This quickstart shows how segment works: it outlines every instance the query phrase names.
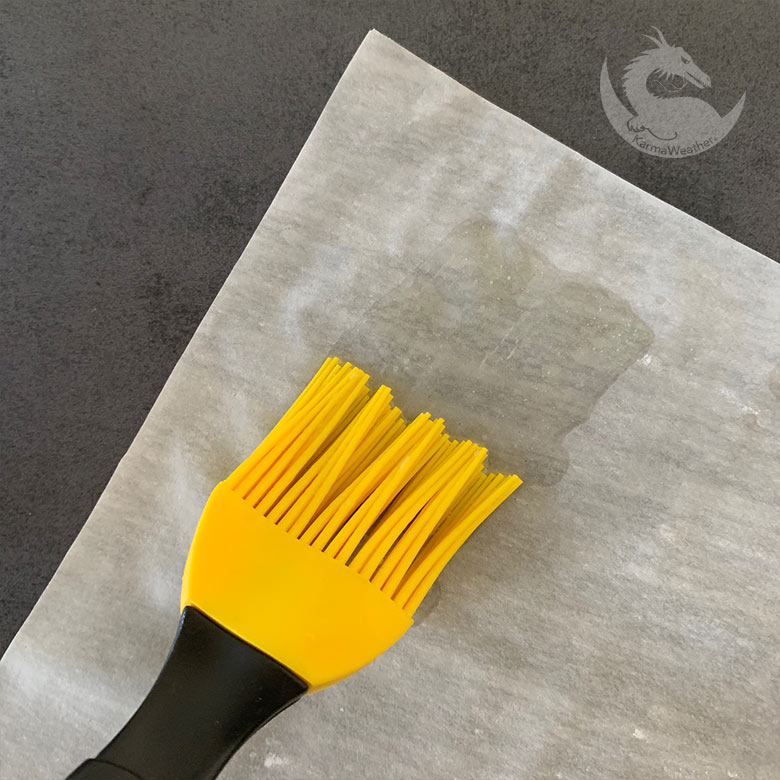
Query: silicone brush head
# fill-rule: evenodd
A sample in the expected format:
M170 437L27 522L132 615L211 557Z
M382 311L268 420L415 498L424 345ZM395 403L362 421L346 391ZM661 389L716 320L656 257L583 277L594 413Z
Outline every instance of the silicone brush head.
M331 357L251 456L214 490L195 533L183 579L182 608L193 605L226 629L291 669L314 690L335 682L370 662L401 636L412 623L412 615L447 562L482 521L522 483L518 476L484 473L485 449L469 441L455 441L444 433L444 421L422 414L406 425L386 386L370 393L367 373Z

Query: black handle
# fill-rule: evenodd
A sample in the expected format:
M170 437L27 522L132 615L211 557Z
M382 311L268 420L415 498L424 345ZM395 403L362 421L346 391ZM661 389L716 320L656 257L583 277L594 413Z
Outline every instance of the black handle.
M122 730L96 758L80 765L66 780L212 780L232 755L251 734L307 691L306 684L281 664L228 632L195 608L187 607L183 611L177 634L166 662L148 695Z

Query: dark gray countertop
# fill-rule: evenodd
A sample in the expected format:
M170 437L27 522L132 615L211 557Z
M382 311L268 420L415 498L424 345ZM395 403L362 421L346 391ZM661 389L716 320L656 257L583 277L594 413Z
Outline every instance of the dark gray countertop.
M0 193L0 254L3 279L0 330L3 360L2 492L0 496L0 651L10 641L79 530L201 318L269 204L347 63L367 31L375 27L472 89L622 177L771 257L780 259L780 102L777 98L777 46L780 12L774 1L625 4L568 2L500 3L331 2L320 7L305 2L156 2L137 4L6 1L0 11ZM605 55L614 63L613 84L653 24L686 48L712 77L711 101L723 114L746 91L746 110L729 136L710 152L669 161L642 154L619 139L605 117L599 94L599 74Z

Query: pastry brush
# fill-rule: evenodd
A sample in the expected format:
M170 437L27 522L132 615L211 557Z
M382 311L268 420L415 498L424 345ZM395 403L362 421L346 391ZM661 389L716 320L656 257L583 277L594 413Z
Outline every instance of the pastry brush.
M164 667L144 701L120 732L95 759L87 760L70 775L71 780L207 780L216 776L235 751L257 729L303 695L331 685L368 664L401 637L411 625L413 614L442 569L475 528L522 483L518 476L484 473L486 450L470 441L454 441L444 431L444 422L424 413L406 425L386 385L370 393L366 372L330 357L252 455L213 490L198 524L184 570L179 628Z

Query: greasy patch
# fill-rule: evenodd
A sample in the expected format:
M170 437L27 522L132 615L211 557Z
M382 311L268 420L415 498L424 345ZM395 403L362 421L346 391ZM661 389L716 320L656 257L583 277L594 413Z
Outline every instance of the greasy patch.
M393 388L400 406L410 412L425 409L447 420L449 430L457 437L469 437L489 447L493 467L517 471L528 484L554 485L565 475L569 460L562 441L569 431L586 421L598 399L625 370L647 351L654 334L622 298L578 275L562 271L521 240L515 229L486 220L472 220L459 225L440 246L410 277L366 311L364 321L341 336L333 352L356 363Z
M414 621L412 628L421 626L438 605L441 598L441 587L440 580L436 579L415 613L414 614Z

